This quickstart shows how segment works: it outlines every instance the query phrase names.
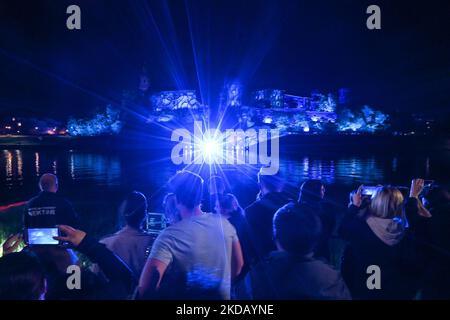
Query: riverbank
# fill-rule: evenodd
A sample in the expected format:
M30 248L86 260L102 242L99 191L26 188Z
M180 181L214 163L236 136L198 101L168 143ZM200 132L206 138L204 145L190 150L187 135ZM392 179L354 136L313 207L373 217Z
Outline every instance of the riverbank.
M311 150L338 151L348 151L357 149L362 151L374 148L387 150L408 148L414 150L445 150L450 151L450 137L440 136L400 136L378 135L312 135L288 135L281 138L280 147L282 152L290 153L295 152L300 148L307 148ZM114 150L171 149L176 142L170 141L170 135L166 133L167 137L163 135L150 135L146 134L138 135L128 135L85 137L57 136L32 136L14 135L0 136L0 148L8 149L15 148L19 149L30 148L41 148L85 150Z
M24 135L0 135L0 147L19 147L42 146L58 146L63 147L75 141L74 137L67 136L53 135L38 136Z

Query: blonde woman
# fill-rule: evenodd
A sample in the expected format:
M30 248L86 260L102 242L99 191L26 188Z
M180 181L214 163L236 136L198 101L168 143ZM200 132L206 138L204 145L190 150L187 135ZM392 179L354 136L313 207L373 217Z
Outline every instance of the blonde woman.
M397 188L391 187L380 187L377 191L371 201L369 209L369 213L366 219L366 223L379 240L389 246L394 246L399 243L404 236L407 225L407 223L403 208L404 199L402 193Z
M348 214L344 217L339 231L342 238L348 242L343 258L342 267L342 273L354 299L413 299L417 290L417 281L420 271L421 259L416 255L417 251L416 245L409 235L408 224L405 213L404 206L405 200L401 192L397 188L389 186L380 186L372 197L371 202L364 215L360 215L359 208L362 202L363 185L353 196L352 202Z

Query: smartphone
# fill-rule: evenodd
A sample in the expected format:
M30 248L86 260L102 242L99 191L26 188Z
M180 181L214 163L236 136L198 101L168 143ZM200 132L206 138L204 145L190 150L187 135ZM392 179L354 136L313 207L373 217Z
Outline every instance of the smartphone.
M372 195L376 193L375 192L380 188L376 186L364 186L362 191L362 195L367 196L374 196Z
M58 228L29 228L27 229L26 230L26 242L30 245L58 245L59 241L52 238L59 235L59 233Z
M147 224L147 232L153 234L159 234L162 230L166 228L166 219L164 214L162 213L147 213L146 226Z

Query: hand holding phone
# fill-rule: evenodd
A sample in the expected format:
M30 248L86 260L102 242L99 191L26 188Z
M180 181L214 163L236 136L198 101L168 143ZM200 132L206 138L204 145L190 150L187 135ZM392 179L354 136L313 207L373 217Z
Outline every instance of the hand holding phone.
M67 242L73 246L76 247L81 243L84 238L85 238L86 234L84 231L78 230L69 226L65 225L58 225L57 228L64 235L58 235L54 237L55 239L60 241Z
M364 186L362 191L362 195L365 196L373 196L375 194L379 187L375 186Z
M415 179L413 179L411 183L410 193L410 197L413 198L418 198L419 195L422 191L424 187L424 180L419 178Z
M362 203L362 193L364 186L362 185L360 185L357 190L352 196L352 204L357 207L360 207Z
M26 230L26 240L27 244L32 245L58 245L59 241L53 238L58 236L58 228L29 228L27 229Z

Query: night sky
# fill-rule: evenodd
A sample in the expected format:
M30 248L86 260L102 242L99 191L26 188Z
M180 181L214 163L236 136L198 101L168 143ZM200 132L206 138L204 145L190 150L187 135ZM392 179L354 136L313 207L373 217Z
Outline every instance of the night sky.
M0 111L18 109L62 119L70 115L85 116L108 103L119 103L123 90L137 88L142 66L146 63L153 90L197 89L202 100L213 106L217 103L217 92L227 80L239 79L248 91L260 88L274 88L285 89L291 94L308 95L313 91L336 92L339 87L350 88L354 104L367 104L385 111L426 112L435 115L450 110L450 1L422 1L417 4L410 1L242 1L221 0L197 1L192 0L152 1L137 0L115 1L53 1L29 1L15 0L0 2ZM81 7L82 30L71 31L66 28L66 7L74 3ZM374 3L381 7L382 29L373 31L366 29L366 7Z

